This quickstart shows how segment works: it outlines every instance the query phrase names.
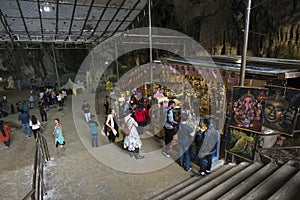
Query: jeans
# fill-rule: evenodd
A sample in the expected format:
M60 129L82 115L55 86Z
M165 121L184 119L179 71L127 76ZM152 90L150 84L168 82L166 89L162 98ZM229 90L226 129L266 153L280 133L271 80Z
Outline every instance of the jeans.
M90 112L86 113L84 113L86 122L88 123L90 120Z
M165 134L165 147L163 151L167 153L170 149L171 148L170 146L173 139L174 131L174 129L168 129L164 128Z
M183 167L184 157L185 154L186 167L186 169L187 171L190 167L191 158L190 153L190 147L186 147L188 148L181 146L180 147L180 163Z
M98 134L91 134L92 136L92 147L96 146L97 148L98 146ZM94 144L95 142L95 146Z
M34 101L30 101L30 108L32 108L33 110L34 106Z
M9 142L9 138L8 141L6 141L4 142L5 146L9 147L10 146Z
M25 123L24 125L22 122L22 125L24 132L27 137L30 137L30 128L29 123Z
M47 122L47 113L46 112L42 112L40 113L42 121L43 122Z
M204 167L204 163L205 162L203 162L206 158L207 162L206 170L210 170L209 171L211 170L212 162L212 154L208 155L202 158L198 158L200 168L200 172L204 172L205 171Z

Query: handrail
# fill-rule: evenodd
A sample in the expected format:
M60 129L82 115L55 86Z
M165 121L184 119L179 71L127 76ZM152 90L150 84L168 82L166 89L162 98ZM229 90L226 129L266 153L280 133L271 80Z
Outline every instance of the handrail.
M293 149L300 149L300 146L290 146L288 147L277 147L263 148L259 150L278 150Z
M38 199L43 199L44 189L45 188L44 183L44 167L46 162L50 160L50 156L46 138L38 131L37 134L36 145L34 159L34 170L32 182L32 190L26 194L26 196L22 199L25 200L29 199L33 200Z

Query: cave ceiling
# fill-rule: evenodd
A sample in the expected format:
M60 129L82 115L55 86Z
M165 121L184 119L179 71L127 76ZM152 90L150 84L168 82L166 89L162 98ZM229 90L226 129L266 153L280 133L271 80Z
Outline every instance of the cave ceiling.
M146 8L149 0L1 0L0 7L0 44L18 44L23 43L29 47L38 46L42 44L59 45L66 48L73 48L77 46L88 45L96 45L115 34L119 32L123 32L129 28L133 28L133 22L138 18L140 14L145 14L145 6Z

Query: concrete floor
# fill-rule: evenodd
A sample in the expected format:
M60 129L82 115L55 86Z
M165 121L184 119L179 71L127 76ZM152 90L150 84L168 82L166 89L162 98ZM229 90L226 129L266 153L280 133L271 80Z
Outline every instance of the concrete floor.
M48 124L45 128L42 134L47 138L51 159L46 165L45 172L45 186L47 195L43 199L84 199L88 200L99 199L148 199L154 195L190 177L190 176L199 169L193 168L192 172L186 172L173 160L177 160L176 155L172 158L166 158L160 154L163 141L156 138L149 133L143 136L143 145L141 153L146 156L144 160L137 160L129 157L128 152L122 149L121 137L116 144L110 144L105 136L101 135L100 131L102 126L101 113L103 113L103 108L100 109L99 148L92 148L88 125L85 123L79 100L72 105L71 95L69 98L64 109L60 111L56 108L48 110ZM5 149L3 144L0 145L0 178L1 182L0 187L0 199L5 200L12 200L21 199L31 190L32 182L35 141L33 137L27 139L24 134L18 119L18 113L1 119L11 124L14 133L11 137L11 148ZM57 153L52 136L54 118L59 118L63 124L64 130L64 135L66 142L65 149ZM13 91L1 91L1 98L4 93L8 96L8 102L14 104L19 100L28 99L29 91ZM40 119L39 111L36 109L30 110L30 114L34 114ZM78 95L75 97L81 99L87 97ZM88 99L93 98L93 94Z

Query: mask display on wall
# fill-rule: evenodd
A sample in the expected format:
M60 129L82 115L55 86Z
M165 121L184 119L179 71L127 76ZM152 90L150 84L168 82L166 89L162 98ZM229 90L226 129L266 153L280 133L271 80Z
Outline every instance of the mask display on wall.
M297 130L297 114L299 113L300 103L300 90L290 88L270 86L267 86L268 90L268 99L263 113L264 115L264 121L263 125L268 128L286 134L291 135L300 130Z

